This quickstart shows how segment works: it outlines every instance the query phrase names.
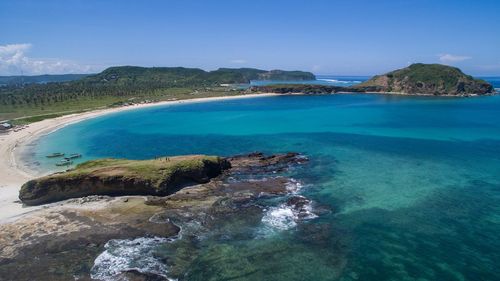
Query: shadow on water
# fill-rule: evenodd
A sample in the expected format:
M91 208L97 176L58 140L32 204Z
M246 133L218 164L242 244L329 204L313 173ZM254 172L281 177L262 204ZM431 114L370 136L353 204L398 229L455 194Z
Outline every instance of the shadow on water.
M115 130L96 136L90 140L85 148L93 157L125 157L135 159L146 159L162 155L201 154L208 154L228 156L255 151L260 151L270 153L274 152L293 151L309 154L319 155L329 153L322 150L326 147L352 147L360 150L390 153L412 157L425 157L442 158L459 157L465 159L471 156L482 157L494 157L500 160L500 141L492 139L472 141L450 140L446 141L364 135L358 134L330 133L311 133L273 134L242 136L220 135L216 134L202 135L191 135L137 134L124 130Z
M354 237L351 252L348 258L349 262L341 280L386 280L390 279L409 280L499 280L500 274L494 269L500 260L498 233L500 229L499 185L480 181L470 181L466 185L449 187L436 191L413 206L390 211L381 209L368 209L339 216L338 220L349 229Z

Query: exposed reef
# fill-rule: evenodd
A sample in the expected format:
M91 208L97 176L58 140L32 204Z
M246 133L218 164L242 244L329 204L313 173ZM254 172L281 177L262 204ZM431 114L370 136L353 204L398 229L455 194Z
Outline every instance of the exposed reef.
M238 235L252 239L252 232L234 232L234 225L247 225L253 227L260 225L271 209L258 200L280 200L281 204L293 214L294 223L314 217L311 200L295 194L300 188L300 183L286 176L289 171L308 162L307 158L296 153L291 153L267 156L259 152L227 158L209 157L209 163L199 163L207 160L206 156L172 157L170 161L177 164L187 161L198 164L189 166L189 181L178 181L182 183L190 182L190 186L178 185L173 189L165 189L168 196L157 194L144 197L113 197L97 195L67 200L29 215L14 222L0 225L0 244L5 246L0 250L0 276L9 276L15 280L162 280L169 280L165 277L189 280L189 269L199 253L200 237L215 237L222 240L228 235ZM57 178L58 190L63 186L73 187L61 183L70 176L87 179L89 174L95 175L101 188L109 182L115 184L117 180L137 176L137 170L131 169L141 162L142 167L165 166L157 162L162 160L135 161L121 160L104 160L89 162L72 171L51 176ZM121 264L112 264L117 245L125 247L147 246L151 241L163 245L162 250L149 257L169 270L148 271L124 267L120 256L116 257ZM140 183L151 182L148 187L157 190L161 185L158 180L166 178L163 174ZM112 181L102 181L103 166L113 171L105 177L114 176ZM114 252L106 252L113 244L115 248ZM154 174L164 170L159 169L150 172ZM20 271L19 267L34 269Z

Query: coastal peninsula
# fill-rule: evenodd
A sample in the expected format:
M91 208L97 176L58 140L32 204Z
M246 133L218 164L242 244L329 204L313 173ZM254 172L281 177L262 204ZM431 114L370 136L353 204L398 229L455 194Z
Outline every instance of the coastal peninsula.
M145 195L166 196L179 190L183 186L192 183L204 183L221 174L223 170L230 168L230 162L217 156L195 156L161 157L156 159L137 161L121 159L102 159L85 162L65 172L57 173L29 181L22 186L19 197L24 204L31 205L37 205L72 198L94 195Z

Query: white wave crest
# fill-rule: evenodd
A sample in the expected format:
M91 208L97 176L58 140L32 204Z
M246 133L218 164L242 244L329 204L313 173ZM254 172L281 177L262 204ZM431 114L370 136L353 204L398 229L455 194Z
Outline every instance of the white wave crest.
M91 278L108 281L115 280L120 273L132 270L136 270L142 273L153 273L167 278L167 266L154 257L154 251L159 244L172 241L166 238L155 237L151 238L142 237L134 239L116 239L108 241L105 246L106 250L97 257L91 270Z
M268 209L262 219L262 223L268 228L280 231L290 229L296 226L298 221L303 220L315 219L317 215L313 213L311 202L309 202L299 209L284 203L276 207L272 207Z
M334 83L348 84L355 83L361 83L361 81L353 80L349 80L345 81L334 79L318 78L320 79L316 79L318 80Z
M295 194L299 192L302 188L303 187L302 183L297 180L293 178L290 178L288 182L285 185L286 188L289 193Z
M294 227L297 225L296 221L297 217L290 206L282 205L278 207L271 207L266 213L262 219L262 221L265 225L275 229L282 230L286 230Z

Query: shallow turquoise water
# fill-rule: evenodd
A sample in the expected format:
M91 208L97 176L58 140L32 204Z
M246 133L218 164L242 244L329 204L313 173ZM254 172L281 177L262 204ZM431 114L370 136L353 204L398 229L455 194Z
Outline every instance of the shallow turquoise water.
M143 159L163 155L191 154L195 153L229 155L258 151L269 153L296 151L308 156L311 162L291 175L305 185L301 192L313 200L317 206L326 206L332 211L285 229L274 229L271 234L262 236L261 230L270 227L263 224L252 225L252 232L240 222L221 227L226 235L207 238L197 245L197 258L189 264L188 280L500 280L500 274L496 267L500 262L500 172L500 96L472 98L403 97L395 96L354 94L325 96L283 96L166 106L113 114L71 125L41 139L34 147L35 158L43 169L53 169L54 160L49 160L43 156L52 152L83 153L81 161L101 157L120 157Z

